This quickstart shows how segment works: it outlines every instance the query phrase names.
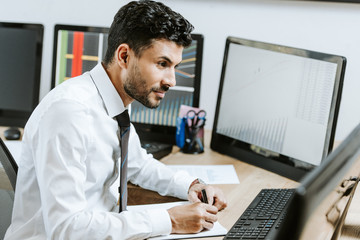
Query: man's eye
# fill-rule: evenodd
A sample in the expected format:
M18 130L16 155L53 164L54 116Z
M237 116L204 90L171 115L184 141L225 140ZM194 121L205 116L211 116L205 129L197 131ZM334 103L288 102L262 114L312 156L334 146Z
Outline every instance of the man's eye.
M157 63L162 67L166 67L167 66L167 62L164 61L162 62Z

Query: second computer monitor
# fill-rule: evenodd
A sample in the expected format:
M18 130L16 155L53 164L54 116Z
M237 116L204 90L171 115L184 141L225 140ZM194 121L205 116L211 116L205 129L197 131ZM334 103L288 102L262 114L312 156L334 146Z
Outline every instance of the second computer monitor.
M298 180L308 171L319 165L332 148L340 103L345 66L345 58L340 56L257 41L232 37L228 37L226 44L222 73L212 137L211 144L212 149L232 156L288 177Z

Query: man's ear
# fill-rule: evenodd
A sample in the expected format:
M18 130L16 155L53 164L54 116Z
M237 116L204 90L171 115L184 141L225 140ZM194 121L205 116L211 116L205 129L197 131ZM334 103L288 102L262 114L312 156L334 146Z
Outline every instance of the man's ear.
M119 65L123 68L127 68L128 64L128 63L130 48L128 44L122 44L117 48L116 53L116 60Z

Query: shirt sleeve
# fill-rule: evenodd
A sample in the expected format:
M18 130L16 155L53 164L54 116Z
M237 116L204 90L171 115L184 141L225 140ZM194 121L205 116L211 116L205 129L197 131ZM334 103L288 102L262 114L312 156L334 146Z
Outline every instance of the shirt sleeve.
M191 176L185 171L179 171L175 172L159 161L153 158L152 154L147 154L145 149L142 149L139 138L133 125L131 125L131 129L129 141L129 148L128 155L129 153L128 172L128 180L135 184L140 186L143 188L155 191L162 195L174 196L183 199L187 199L187 195L189 187L196 177Z
M51 105L39 121L40 128L35 134L34 140L31 144L34 150L35 168L41 195L42 214L48 239L142 239L152 236L171 233L171 222L167 211L158 209L139 212L126 211L121 213L117 213L90 209L87 205L87 197L85 191L85 187L88 181L87 176L86 158L88 146L94 142L94 138L91 132L91 114L88 114L89 109L79 103L63 100Z

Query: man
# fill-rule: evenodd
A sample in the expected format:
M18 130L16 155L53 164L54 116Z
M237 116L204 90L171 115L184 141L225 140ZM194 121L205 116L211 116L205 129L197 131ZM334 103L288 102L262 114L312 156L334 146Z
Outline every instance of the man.
M104 62L82 76L68 80L54 89L43 99L30 118L25 128L22 151L20 159L12 222L6 234L6 239L142 239L157 235L173 233L193 233L212 228L213 224L217 219L217 212L227 206L224 197L219 189L206 185L183 173L173 172L142 149L135 128L131 125L128 146L128 180L144 188L157 191L163 195L170 195L191 200L192 204L172 208L168 210L152 209L141 212L124 211L117 213L120 153L119 140L117 135L118 127L115 117L126 110L134 99L151 108L157 107L167 90L175 85L175 68L181 61L183 47L190 45L192 25L180 15L160 3L149 1L129 2L120 9L115 17L109 33L108 48ZM209 204L200 202L200 192L205 188L209 199Z

